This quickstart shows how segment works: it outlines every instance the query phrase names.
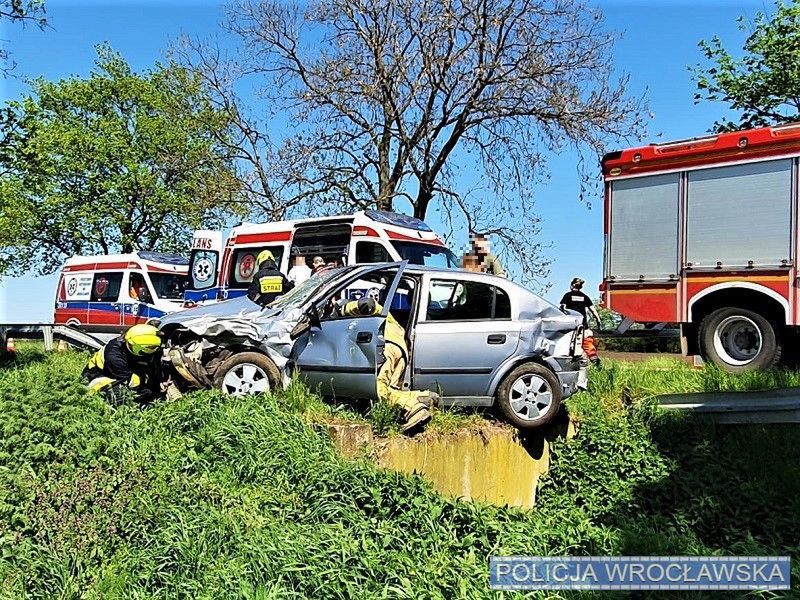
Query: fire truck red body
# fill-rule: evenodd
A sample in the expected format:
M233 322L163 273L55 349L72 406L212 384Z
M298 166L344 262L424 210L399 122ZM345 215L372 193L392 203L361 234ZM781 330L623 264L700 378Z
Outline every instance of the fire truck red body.
M798 170L800 158L800 124L719 134L701 138L634 148L608 154L602 159L605 184L604 232L605 236L604 277L601 289L604 306L640 323L679 323L686 354L698 354L732 371L767 367L777 363L785 352L788 338L800 322L800 299L797 282L798 238Z

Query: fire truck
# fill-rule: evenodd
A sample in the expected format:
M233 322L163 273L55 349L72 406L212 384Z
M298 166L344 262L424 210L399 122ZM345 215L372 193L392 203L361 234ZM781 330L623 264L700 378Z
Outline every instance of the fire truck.
M798 291L798 175L800 164L800 124L733 132L627 149L605 155L602 164L605 186L604 219L605 246L604 275L600 288L603 305L623 315L628 323L679 324L683 353L697 355L732 372L767 368L779 363L800 323L800 295Z

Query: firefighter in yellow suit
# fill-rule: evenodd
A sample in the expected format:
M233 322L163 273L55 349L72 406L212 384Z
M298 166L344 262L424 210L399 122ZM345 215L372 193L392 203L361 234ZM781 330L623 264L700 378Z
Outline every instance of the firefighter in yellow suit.
M387 317L384 334L385 339L384 356L385 361L380 368L377 375L377 389L379 398L391 405L398 406L403 412L404 424L400 431L408 433L423 426L431 419L430 407L439 399L438 394L428 391L402 390L405 370L408 362L408 351L405 340L405 330L389 312ZM363 298L359 300L346 302L340 310L342 316L376 316L382 314L383 307L372 298Z
M82 377L90 390L100 393L113 405L122 404L128 395L133 395L134 399L141 404L145 404L153 400L160 391L160 382L158 377L161 342L156 327L150 325L140 324L130 328L122 335L111 340L91 357L82 373Z

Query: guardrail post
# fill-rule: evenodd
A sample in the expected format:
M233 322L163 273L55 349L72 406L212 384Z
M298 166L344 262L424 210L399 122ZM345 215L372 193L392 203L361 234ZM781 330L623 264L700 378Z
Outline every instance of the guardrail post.
M54 346L53 339L53 330L51 326L43 326L42 329L45 351L52 351Z

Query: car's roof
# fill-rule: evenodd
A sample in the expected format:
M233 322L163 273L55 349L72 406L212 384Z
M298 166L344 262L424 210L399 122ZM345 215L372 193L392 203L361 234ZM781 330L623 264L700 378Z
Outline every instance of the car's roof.
M462 275L482 277L494 279L501 279L508 282L510 280L487 273L468 271L464 269L455 269L443 267L412 264L407 264L404 270L405 273L414 273L418 274L431 273L437 273L449 275ZM371 264L364 264L358 266L369 266L371 267L380 266L379 262ZM388 266L396 263L382 263Z

